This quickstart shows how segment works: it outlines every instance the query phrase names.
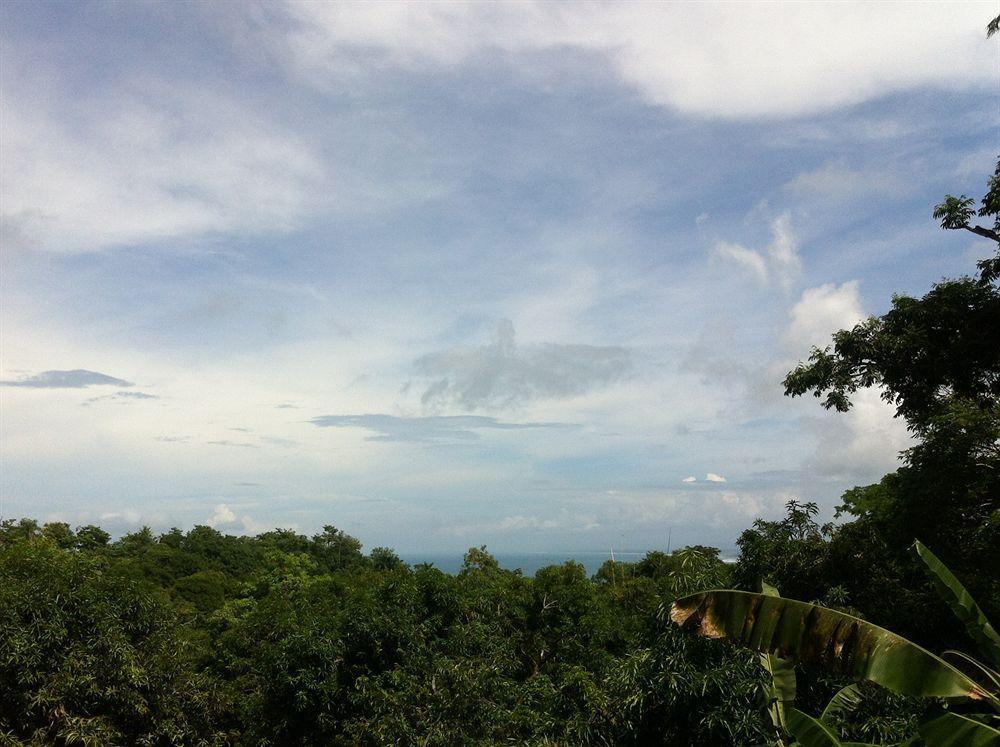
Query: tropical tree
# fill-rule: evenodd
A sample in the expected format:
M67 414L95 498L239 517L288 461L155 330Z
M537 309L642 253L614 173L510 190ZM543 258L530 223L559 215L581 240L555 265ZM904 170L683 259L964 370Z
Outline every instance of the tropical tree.
M104 557L61 549L53 540L36 538L0 547L0 744L104 745L109 744L207 744L222 740L213 725L214 717L227 706L209 680L193 668L188 645L166 601L146 592L136 581L118 572Z
M989 256L979 262L976 276L939 281L923 297L894 296L890 310L833 335L832 344L818 348L783 379L787 396L815 395L828 410L847 411L857 390L874 387L907 425L916 443L901 454L901 467L872 485L857 486L845 492L836 513L854 521L826 528L807 542L790 538L784 546L802 551L797 557L776 547L774 528L761 523L741 538L759 560L752 569L742 562L736 576L744 589L755 576L777 574L781 588L805 599L822 599L835 590L843 603L866 612L872 620L930 646L956 643L942 615L918 613L939 605L907 549L915 536L934 547L992 615L1000 612L1000 470L1000 245L994 244ZM973 198L948 196L933 211L944 229L967 230L992 242L1000 241L1000 161L977 210ZM778 560L770 564L762 551L769 546ZM818 552L806 551L810 542Z

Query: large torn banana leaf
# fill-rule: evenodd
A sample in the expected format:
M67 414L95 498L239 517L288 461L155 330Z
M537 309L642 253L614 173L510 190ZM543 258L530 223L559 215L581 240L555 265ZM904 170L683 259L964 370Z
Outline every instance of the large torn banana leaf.
M707 637L724 638L753 650L798 662L805 662L857 679L867 679L900 694L916 696L991 700L982 688L956 668L919 646L885 629L838 611L799 601L741 591L716 590L697 593L676 600L670 609L673 622Z

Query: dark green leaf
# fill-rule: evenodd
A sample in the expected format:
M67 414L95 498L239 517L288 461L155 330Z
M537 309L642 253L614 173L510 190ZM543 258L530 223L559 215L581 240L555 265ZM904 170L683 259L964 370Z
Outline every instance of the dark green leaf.
M788 730L802 747L839 747L841 743L836 735L830 727L818 720L796 709L791 709L788 715Z
M987 658L995 665L1000 665L1000 636L992 626L981 609L964 587L943 563L925 546L917 540L913 546L916 553L923 562L926 572L939 593L962 623L971 637L979 646Z
M1000 730L972 718L954 713L948 713L926 723L920 727L920 734L927 747L997 747L1000 743Z

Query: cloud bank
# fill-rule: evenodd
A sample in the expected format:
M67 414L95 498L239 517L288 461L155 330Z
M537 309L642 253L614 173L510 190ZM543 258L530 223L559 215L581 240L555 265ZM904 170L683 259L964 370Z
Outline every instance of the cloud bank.
M588 393L622 379L631 369L631 355L624 347L558 344L552 343L518 345L512 323L505 319L498 326L490 343L476 347L461 346L423 356L414 363L417 373L432 379L420 399L425 406L453 405L469 410L518 406L540 399L563 399Z
M384 414L364 414L360 415L327 415L314 418L310 422L318 427L357 428L375 431L377 435L367 437L368 441L395 442L452 442L473 441L481 438L477 432L484 429L501 430L511 430L557 428L574 428L573 424L559 423L529 422L525 423L505 422L492 417L466 415L458 416L439 416L403 417Z
M0 386L31 388L60 389L70 388L75 389L107 385L126 387L133 386L130 382L98 372L82 369L73 370L49 370L17 380L8 380L0 381Z
M774 4L706 2L695 4L639 3L557 3L535 2L464 4L443 2L325 3L288 3L271 19L285 28L268 36L267 45L296 73L321 86L336 88L378 70L451 70L493 54L519 60L522 68L545 54L568 49L593 56L595 66L605 69L651 103L706 117L745 118L803 115L856 104L885 94L922 86L992 86L993 52L982 42L984 20L996 13L990 3L938 4L916 3L820 3Z

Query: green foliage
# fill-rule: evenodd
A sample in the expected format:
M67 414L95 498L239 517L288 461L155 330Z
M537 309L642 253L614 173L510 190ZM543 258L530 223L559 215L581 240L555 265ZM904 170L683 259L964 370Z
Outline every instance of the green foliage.
M1000 397L1000 382L994 374L1000 366L1000 291L991 285L965 279L941 282L920 300L907 296L894 296L891 310L881 317L872 317L851 329L835 333L832 348L814 348L807 364L800 364L784 381L786 394L797 397L811 390L828 409L849 410L851 395L861 388L882 387L882 398L896 406L898 412L918 434L931 425L933 417L942 415L951 404L957 403L987 408Z
M62 522L51 522L45 524L42 528L41 534L61 548L66 549L74 547L77 539L75 534L70 528L69 524Z
M759 588L762 581L781 589L788 596L809 598L823 586L826 575L826 561L829 551L826 532L813 520L818 510L816 503L801 503L791 499L786 505L786 517L779 521L756 520L752 528L742 533L737 542L741 552L733 577L736 587L748 590Z
M7 523L0 564L0 658L11 663L0 678L0 733L20 741L108 744L122 743L345 744L752 744L768 738L763 675L747 652L685 635L669 624L664 612L678 592L729 581L729 570L713 547L651 553L637 563L616 563L590 579L580 564L570 562L540 570L533 578L503 569L484 547L469 550L462 572L451 577L426 564L412 569L384 547L362 556L359 542L332 527L311 538L283 529L254 538L226 536L206 526L157 536L145 528L113 542L77 542L78 533L27 521Z
M46 540L6 544L0 548L0 731L24 742L78 744L181 744L214 741L213 711L222 704L210 682L192 669L187 648L166 605L142 592L134 581L118 573L101 558L71 553Z
M76 531L76 546L83 550L96 550L105 547L110 540L110 534L99 527L92 525L78 527Z
M934 218L939 220L942 228L952 230L963 229L993 241L1000 243L1000 159L998 159L995 171L988 180L986 193L977 212L974 207L976 201L963 195L957 198L952 195L947 195L942 203L936 206L933 213ZM995 283L1000 277L1000 246L995 257L983 260L978 263L981 284ZM973 224L973 218L977 215L983 218L992 218L992 227ZM987 28L987 35L991 36L996 32L998 17L991 22Z
M771 719L779 736L788 730L790 710L797 696L797 682L794 669L794 662L768 653L760 653L761 664L770 677L770 683L767 694ZM769 596L780 597L776 588L766 583L762 583L762 593Z
M957 197L950 195L946 195L945 200L934 208L933 217L941 222L941 227L945 229L956 229L968 227L969 222L976 213L974 206L975 200L964 195Z

